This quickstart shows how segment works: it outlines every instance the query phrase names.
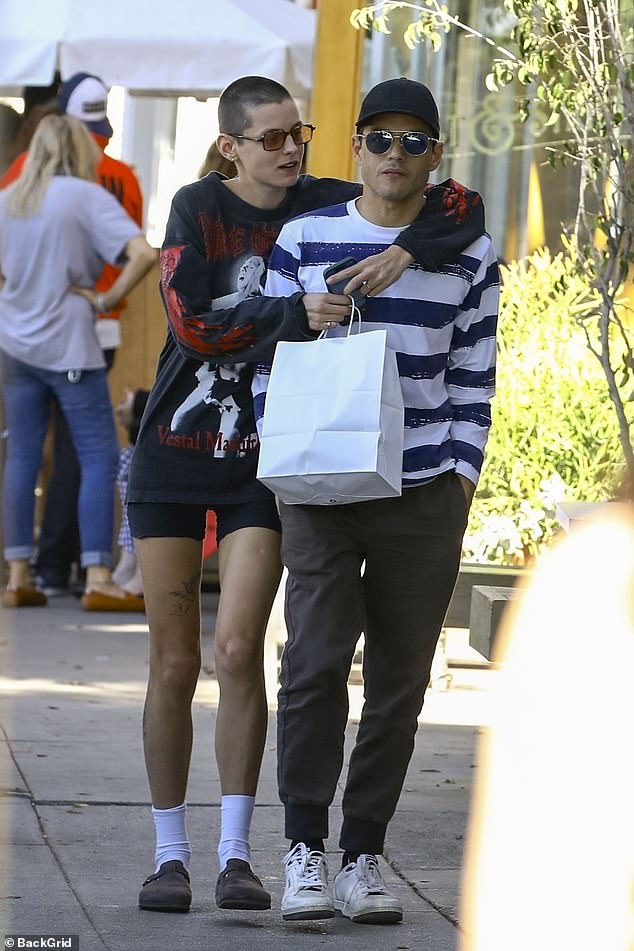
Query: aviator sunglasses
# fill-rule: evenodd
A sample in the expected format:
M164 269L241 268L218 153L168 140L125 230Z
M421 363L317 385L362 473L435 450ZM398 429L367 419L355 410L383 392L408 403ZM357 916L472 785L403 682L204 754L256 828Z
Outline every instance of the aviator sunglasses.
M264 151L276 151L282 149L289 134L297 147L311 141L316 126L299 123L291 129L287 131L276 129L268 130L261 136L256 138L234 133L224 133L235 138L261 143Z
M413 156L421 156L426 153L431 143L437 144L439 140L431 137L423 132L394 132L386 130L374 130L365 134L358 134L360 139L365 139L366 147L371 154L386 154L392 147L395 139L398 139L401 146L406 153Z

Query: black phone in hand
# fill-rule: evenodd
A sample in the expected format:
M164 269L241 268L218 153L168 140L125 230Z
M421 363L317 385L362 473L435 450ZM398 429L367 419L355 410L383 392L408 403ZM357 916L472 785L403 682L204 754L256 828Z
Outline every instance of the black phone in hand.
M325 269L323 273L323 277L329 292L335 294L344 295L344 288L350 279L344 280L336 281L331 284L327 283L328 278L340 272L357 263L355 258L349 256L339 261L334 263ZM355 304L361 311L365 305L365 295L361 292L361 288L356 288L351 295L344 296L352 296ZM349 322L344 320L344 324Z

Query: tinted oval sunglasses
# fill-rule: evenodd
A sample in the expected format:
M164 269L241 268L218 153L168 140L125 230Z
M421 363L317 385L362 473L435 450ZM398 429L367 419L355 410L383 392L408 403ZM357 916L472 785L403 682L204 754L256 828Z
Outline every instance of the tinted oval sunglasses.
M311 142L315 126L303 123L299 123L288 131L276 129L268 130L261 136L256 138L234 133L224 133L235 138L261 143L264 151L276 151L282 149L288 136L290 135L295 145L298 146Z
M413 156L421 156L426 153L431 143L437 144L439 140L432 137L423 132L394 132L386 130L374 130L365 134L358 134L359 138L364 139L368 151L373 154L386 154L392 147L396 138L405 152Z

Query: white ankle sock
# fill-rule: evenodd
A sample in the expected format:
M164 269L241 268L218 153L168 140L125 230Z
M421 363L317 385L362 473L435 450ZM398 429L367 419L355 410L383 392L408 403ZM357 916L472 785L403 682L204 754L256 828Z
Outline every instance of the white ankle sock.
M221 872L223 871L229 859L236 858L250 862L249 834L255 802L255 796L237 795L222 795L221 800L221 833L218 848L218 855Z
M186 815L187 807L184 803L179 806L166 809L156 809L152 807L152 815L154 820L156 833L156 848L155 859L157 872L161 864L167 861L180 860L187 869L192 855L186 829Z

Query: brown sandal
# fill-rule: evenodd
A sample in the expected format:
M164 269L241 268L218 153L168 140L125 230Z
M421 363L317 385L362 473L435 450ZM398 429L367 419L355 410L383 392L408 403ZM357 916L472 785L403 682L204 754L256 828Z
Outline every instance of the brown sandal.
M215 895L216 905L221 909L264 910L269 909L271 905L271 896L264 888L261 881L253 872L248 862L238 859L229 859L225 868L218 878Z
M96 590L88 591L82 596L81 601L82 608L87 611L106 612L145 612L145 606L144 598L127 592L120 596Z
M144 882L139 895L139 908L152 911L164 912L185 913L189 911L192 898L190 883L190 876L181 861L175 860L162 863L157 872L147 878Z
M35 588L29 587L19 587L15 589L6 589L2 596L2 605L6 608L34 607L47 605L47 598L44 593Z

